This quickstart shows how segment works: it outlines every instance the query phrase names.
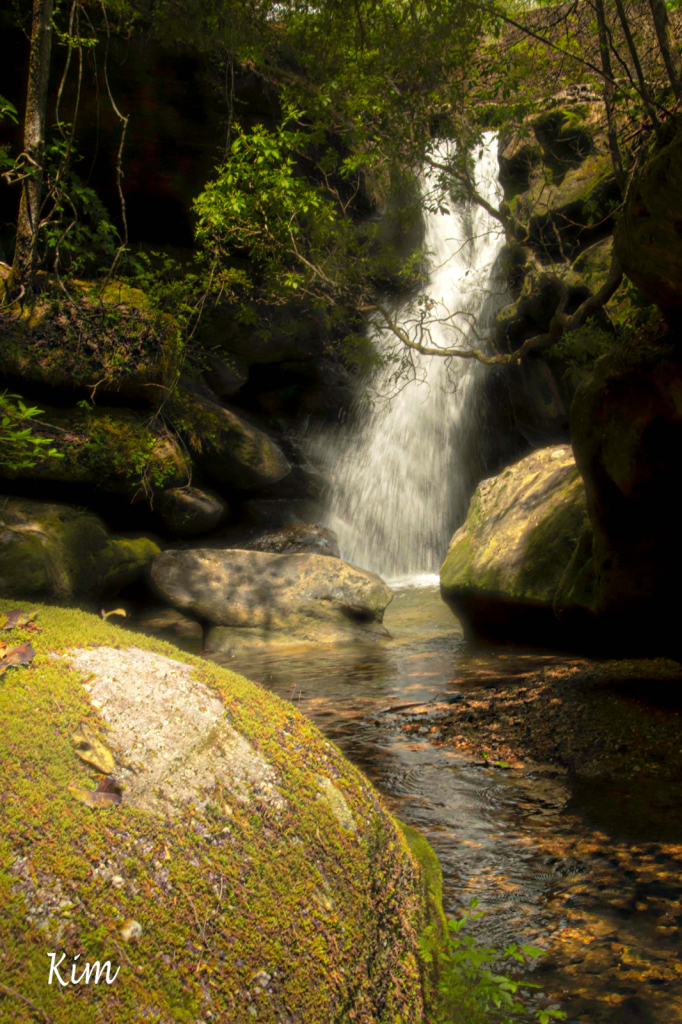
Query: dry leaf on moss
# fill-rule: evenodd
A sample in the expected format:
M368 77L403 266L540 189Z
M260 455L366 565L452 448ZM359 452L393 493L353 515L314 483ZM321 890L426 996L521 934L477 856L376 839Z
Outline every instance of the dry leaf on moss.
M104 745L87 722L82 721L77 729L70 738L78 745L77 754L81 759L91 764L107 776L114 770L115 764L114 758L109 748Z
M122 802L122 788L116 779L108 776L101 780L94 791L85 789L75 785L68 786L68 790L74 798L92 808L97 809L116 806Z
M27 626L38 614L37 610L27 612L17 609L3 613L0 613L0 629L7 631L20 626Z
M0 660L0 674L10 667L16 667L29 664L35 656L36 652L29 642L11 647L5 649L3 657Z

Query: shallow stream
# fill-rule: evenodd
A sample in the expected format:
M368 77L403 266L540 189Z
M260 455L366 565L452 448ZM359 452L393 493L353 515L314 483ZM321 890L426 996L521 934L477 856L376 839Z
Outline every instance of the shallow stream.
M450 745L439 746L439 717L448 713L445 704L388 709L430 700L444 693L451 701L469 697L571 657L505 648L483 648L467 642L432 579L421 579L421 586L397 587L384 621L393 638L379 643L230 658L225 664L297 704L372 780L396 814L428 836L443 868L445 912L456 913L475 896L485 912L481 936L500 947L510 942L533 942L549 954L532 973L550 1002L560 1001L570 1020L600 1024L665 1024L682 1021L682 785L670 783L656 787L575 779L553 766L519 762L499 768Z

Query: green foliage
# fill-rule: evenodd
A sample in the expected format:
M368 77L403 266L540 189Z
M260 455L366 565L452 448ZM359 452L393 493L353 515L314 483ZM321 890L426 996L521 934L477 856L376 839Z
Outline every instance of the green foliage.
M515 980L505 974L498 973L493 969L500 961L512 959L525 966L537 960L544 953L541 949L528 945L518 946L513 943L501 950L484 945L475 934L474 923L484 915L475 910L478 901L474 899L460 918L447 920L448 933L443 944L434 926L427 927L420 938L421 953L425 963L437 965L438 981L436 1021L440 1024L510 1024L533 1017L539 1024L548 1024L553 1019L565 1019L566 1015L555 1006L531 1010L524 989L538 989L537 985Z
M62 454L52 447L46 447L52 445L52 439L36 435L33 431L30 421L39 415L43 411L35 407L27 407L19 395L9 394L5 391L0 394L0 469L10 472L25 468L32 468L38 461L47 457L61 458Z

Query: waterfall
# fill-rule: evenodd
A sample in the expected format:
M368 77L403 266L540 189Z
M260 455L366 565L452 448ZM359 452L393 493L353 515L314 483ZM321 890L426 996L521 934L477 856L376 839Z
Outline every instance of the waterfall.
M440 356L416 356L415 378L388 399L377 398L370 410L357 410L353 435L337 439L328 455L331 497L325 522L338 533L342 559L374 571L395 583L429 582L442 562L451 533L464 518L475 480L477 412L475 406L476 383L485 368L471 359L447 361ZM503 301L499 284L495 293L493 269L504 240L500 225L478 205L450 205L452 213L425 213L425 245L432 253L425 297L438 304L434 307L440 317L444 311L467 310L477 330L484 334ZM479 192L494 205L501 199L497 175L497 142L491 132L476 157L475 176ZM431 331L431 344L440 347L468 347L467 341L481 348L473 336L463 335L451 325L435 324ZM375 384L378 396L390 389L390 366ZM447 159L448 145L441 143L436 158ZM422 189L429 188L433 181L423 174ZM455 321L465 328L465 319Z

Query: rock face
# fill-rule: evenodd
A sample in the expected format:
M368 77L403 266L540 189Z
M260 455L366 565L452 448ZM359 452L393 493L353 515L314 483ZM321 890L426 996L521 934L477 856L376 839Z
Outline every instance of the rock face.
M679 321L682 315L682 118L679 114L659 129L650 157L634 178L614 235L614 249L626 273L648 299L655 302L668 317Z
M0 942L9 962L3 970L3 1007L9 1015L24 1012L20 997L36 998L32 978L45 978L49 952L65 952L59 975L71 986L71 966L108 962L121 973L102 1001L104 984L79 984L77 1013L72 1018L69 987L41 985L40 1011L55 1022L106 1016L108 1024L127 1024L134 1020L212 1020L244 1024L287 1021L321 1024L344 1019L419 1024L427 1013L420 975L418 936L427 921L438 919L438 868L425 840L401 829L362 774L293 706L233 673L147 637L137 636L81 612L43 606L37 610L43 633L12 632L13 644L29 638L37 652L31 667L6 671L0 691L0 786L10 798L1 800ZM122 795L119 805L87 807L88 776L102 777L87 759L97 748L71 738L82 722L113 757L109 795ZM26 678L30 674L31 700L26 699Z
M339 558L340 554L338 539L334 531L317 523L309 524L292 524L274 532L263 535L243 547L248 550L285 554L309 552Z
M274 554L254 551L195 549L163 552L154 562L151 571L153 585L166 601L178 609L217 627L228 627L229 633L212 632L208 649L216 651L221 637L221 645L267 635L284 631L300 640L347 639L372 633L386 634L381 625L385 609L392 599L392 591L378 576L335 559L317 554Z
M535 452L510 467L498 476L481 482L472 499L466 522L454 535L440 573L442 596L451 606L470 635L553 646L567 643L566 631L554 616L553 601L587 520L584 488L570 448L566 446L552 446Z
M675 344L631 344L619 348L598 361L590 378L578 388L571 413L571 426L577 463L585 482L590 519L594 528L594 547L583 551L582 564L573 566L586 579L593 577L592 590L574 602L595 615L600 632L620 649L678 655L682 644L680 637L682 550L678 496L682 442L682 356Z
M0 592L8 597L71 600L90 600L114 594L122 587L138 579L161 549L151 538L112 538L103 523L95 514L74 507L9 497L0 502Z
M248 423L235 412L199 396L179 386L171 402L171 415L176 426L183 435L195 462L209 478L219 484L228 484L241 489L255 488L276 483L287 475L291 467L279 447L267 434Z
M227 503L219 497L208 493L198 488L188 486L181 488L171 488L163 492L158 500L159 509L162 520L172 534L178 537L193 536L208 532L218 526L226 517L229 511Z

